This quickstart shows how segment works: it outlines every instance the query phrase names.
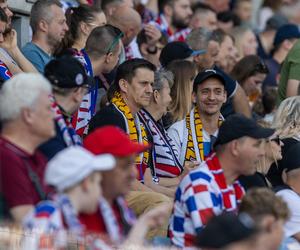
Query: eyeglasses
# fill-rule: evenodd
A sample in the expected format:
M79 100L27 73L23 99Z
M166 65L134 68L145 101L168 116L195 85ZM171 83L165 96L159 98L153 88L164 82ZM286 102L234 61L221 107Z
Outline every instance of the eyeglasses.
M118 43L120 39L124 36L124 34L121 30L116 27L109 24L107 24L104 26L110 29L114 32L115 36L115 37L111 43L108 47L106 54L107 54L111 53Z

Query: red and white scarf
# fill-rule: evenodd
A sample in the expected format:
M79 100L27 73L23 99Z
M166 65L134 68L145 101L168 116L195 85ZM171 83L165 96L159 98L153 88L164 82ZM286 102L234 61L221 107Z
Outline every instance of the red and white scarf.
M160 177L175 177L179 176L182 172L183 168L179 161L179 153L176 149L174 144L172 140L164 129L162 125L155 121L151 115L145 109L141 109L138 114L140 118L146 129L152 138L152 160L153 166L152 175Z
M216 182L220 189L222 194L222 198L224 209L222 209L228 212L237 212L237 208L238 208L244 195L245 195L245 191L241 184L240 184L238 180L237 180L232 184L233 188L233 189L228 187L224 174L223 170L221 167L219 160L214 152L208 159L207 157L206 163L209 169L213 175ZM232 202L236 201L236 203L235 204Z
M123 241L126 235L128 230L122 230L126 232L121 232L120 230L119 223L111 206L103 196L99 201L99 209L105 225L107 233L109 237L112 242L113 243L118 245L119 244ZM123 220L122 223L127 225L123 225L123 227L128 227L130 228L135 222L135 218L132 212L127 205L125 200L121 197L119 197L114 201L116 202L120 212Z
M63 115L61 110L55 100L54 96L52 95L50 96L49 97L51 102L51 106L54 113L54 117L55 121L59 128L62 135L63 139L67 146L76 145L82 145L82 141L81 139L76 133L73 126L72 125L68 119L65 119Z
M174 32L171 30L168 24L164 15L162 14L161 13L154 23L157 28L164 34L168 37L168 42L177 41L185 41L185 40L187 36L191 31L191 29L190 28L178 29Z

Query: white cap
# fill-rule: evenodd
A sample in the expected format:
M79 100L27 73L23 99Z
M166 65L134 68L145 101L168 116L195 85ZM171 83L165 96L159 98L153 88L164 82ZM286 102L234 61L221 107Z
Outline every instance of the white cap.
M93 172L96 171L103 171L110 170L114 168L116 163L115 158L109 154L95 155L88 151L82 147L78 146L72 146L65 149L60 152L49 161L46 168L45 176L45 180L47 184L55 187L58 191L62 191L68 188L72 187L83 180Z

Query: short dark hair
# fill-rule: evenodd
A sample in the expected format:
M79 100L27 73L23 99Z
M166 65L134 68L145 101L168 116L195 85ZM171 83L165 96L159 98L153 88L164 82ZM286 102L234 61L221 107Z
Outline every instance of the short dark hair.
M159 13L163 13L164 12L164 8L167 4L168 5L172 6L174 4L172 3L178 0L158 0L158 7Z
M126 80L130 83L135 75L137 69L142 68L148 69L151 71L155 72L156 70L156 66L150 62L144 59L138 58L133 58L135 59L128 60L119 65L116 71L116 75L114 81L109 90L107 96L108 94L108 99L110 100L113 95L116 91L120 91L119 81L122 79Z
M195 13L199 11L203 11L202 12L206 11L210 11L216 13L216 11L208 5L204 3L199 2L199 3L194 4L192 7L193 14L194 13Z
M277 88L275 87L268 86L264 91L263 95L262 96L262 104L264 109L264 113L267 114L271 113L275 108L276 107L277 93Z

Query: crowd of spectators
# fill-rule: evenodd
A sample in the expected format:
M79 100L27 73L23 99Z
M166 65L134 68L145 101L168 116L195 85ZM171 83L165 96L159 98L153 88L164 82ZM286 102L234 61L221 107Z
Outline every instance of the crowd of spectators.
M294 0L82 0L38 0L33 2L30 14L31 39L20 49L14 24L14 14L6 0L0 0L0 221L0 246L15 250L11 239L17 227L20 236L17 241L19 249L152 249L159 248L174 249L279 250L300 249L300 19L300 0ZM1 228L11 229L11 235L2 232Z

